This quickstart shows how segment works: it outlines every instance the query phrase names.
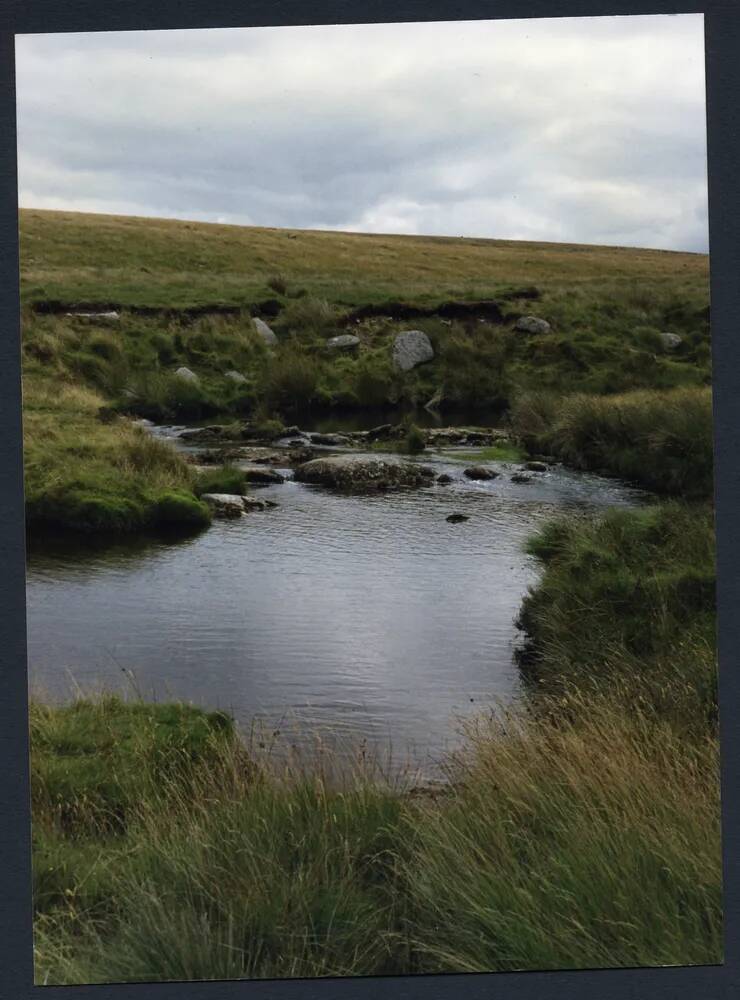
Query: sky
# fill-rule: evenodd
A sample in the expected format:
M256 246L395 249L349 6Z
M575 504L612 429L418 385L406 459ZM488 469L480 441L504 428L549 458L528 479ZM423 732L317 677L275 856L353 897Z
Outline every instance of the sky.
M708 252L703 21L701 14L530 20L24 35L16 40L20 206L280 227L574 242Z

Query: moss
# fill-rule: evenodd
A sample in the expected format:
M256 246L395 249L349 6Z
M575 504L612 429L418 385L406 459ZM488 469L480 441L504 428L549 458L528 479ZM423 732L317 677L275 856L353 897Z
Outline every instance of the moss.
M199 474L194 486L194 491L197 496L201 496L206 493L244 494L247 479L244 471L231 466L226 465L221 467L212 468Z
M199 501L193 495L180 491L171 491L162 492L154 502L153 516L155 524L159 526L207 526L211 520L211 514L207 504Z

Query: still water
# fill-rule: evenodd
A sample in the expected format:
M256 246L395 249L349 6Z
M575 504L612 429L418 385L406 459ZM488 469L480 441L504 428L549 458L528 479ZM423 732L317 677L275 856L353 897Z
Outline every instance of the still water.
M49 541L29 553L27 590L30 684L49 700L64 699L74 690L118 689L160 699L175 698L232 712L244 730L256 723L298 741L317 734L347 746L393 747L394 757L428 767L458 739L460 719L498 700L516 699L520 685L512 653L517 637L514 621L525 591L536 580L537 566L523 551L524 540L544 521L558 514L641 502L640 493L613 481L556 468L522 485L509 481L517 466L491 462L503 475L493 481L470 482L462 474L465 462L425 454L423 462L454 476L454 482L413 491L367 495L345 495L291 481L259 491L280 506L232 521L217 521L199 536L178 542L138 542L97 549ZM452 512L470 516L463 524L445 521Z

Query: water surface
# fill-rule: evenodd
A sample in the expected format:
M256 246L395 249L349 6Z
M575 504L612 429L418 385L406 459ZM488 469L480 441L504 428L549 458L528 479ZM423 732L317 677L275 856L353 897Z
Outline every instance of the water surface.
M517 698L520 685L512 651L518 635L513 623L523 596L538 574L533 560L523 553L523 542L544 521L563 511L577 512L638 502L641 494L619 483L556 468L524 485L509 481L517 466L491 463L505 474L489 482L465 480L459 460L425 455L423 461L455 476L454 484L404 492L350 496L291 481L259 491L280 506L233 521L217 521L200 535L180 542L134 542L98 549L47 540L30 551L27 580L30 685L52 700L69 697L72 679L83 689L131 688L131 676L143 697L176 698L231 711L245 729L256 720L296 741L320 729L328 740L394 749L395 756L428 766L455 740L461 718L496 701ZM465 523L447 523L451 512L469 515Z

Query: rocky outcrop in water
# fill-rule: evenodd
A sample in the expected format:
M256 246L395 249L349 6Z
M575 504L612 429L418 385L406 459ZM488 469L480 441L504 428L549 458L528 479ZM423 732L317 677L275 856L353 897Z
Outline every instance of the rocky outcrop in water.
M254 466L242 467L246 482L259 485L266 485L279 484L285 482L285 477L279 473L272 469L265 468L255 464Z
M430 361L434 358L434 350L427 334L419 330L409 330L399 333L395 338L392 351L393 363L397 370L405 372L411 370L420 364Z
M530 471L539 472L546 472L548 468L547 464L541 461L529 461L525 463L525 468Z
M201 499L210 507L215 517L220 518L235 518L252 511L261 511L278 505L273 502L258 499L254 497L235 494L226 494L209 493L201 495Z
M465 469L464 472L465 476L471 479L478 480L492 480L500 475L497 471L483 466L472 466Z
M296 468L295 477L300 482L320 484L345 489L386 489L400 487L416 487L429 484L434 477L434 470L419 464L387 457L380 458L346 455L315 459Z

